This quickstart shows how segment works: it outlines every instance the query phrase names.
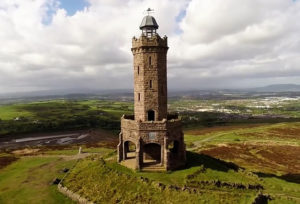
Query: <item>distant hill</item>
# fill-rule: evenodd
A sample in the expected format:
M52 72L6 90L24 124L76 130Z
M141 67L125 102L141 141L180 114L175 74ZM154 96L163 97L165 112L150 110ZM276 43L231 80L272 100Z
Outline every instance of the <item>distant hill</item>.
M18 99L22 100L24 99L34 101L39 99L44 100L57 99L61 98L68 99L109 99L128 100L132 100L133 96L133 89L104 89L100 90L94 89L82 89L72 89L50 90L41 91L23 92L10 93L4 94L0 93L0 104L18 100ZM257 96L257 94L266 96L269 95L287 95L291 96L300 95L300 85L292 84L274 84L266 86L254 88L232 89L202 89L178 90L172 89L168 90L168 97L171 98L190 98L213 99L211 98L220 99L243 98L251 97L249 96L253 95Z
M274 85L270 85L262 87L261 87L250 89L249 90L257 92L300 92L300 85L292 84L272 84Z
M121 95L131 93L133 93L133 90L129 89L98 89L100 90L94 89L62 89L58 90L46 90L40 91L22 92L18 92L2 94L0 92L0 99L14 98L18 98L39 97L59 97L64 96L68 98L69 97L76 97L97 96L99 95L104 96L110 96Z

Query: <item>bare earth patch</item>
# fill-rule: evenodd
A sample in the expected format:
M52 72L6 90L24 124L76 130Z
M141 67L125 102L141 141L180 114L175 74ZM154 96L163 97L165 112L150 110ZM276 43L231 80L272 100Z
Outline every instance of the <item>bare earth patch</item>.
M185 131L185 134L196 135L202 135L216 132L225 131L236 130L245 128L249 128L262 126L265 124L248 124L246 125L242 125L226 126L210 127L208 128L206 127L202 129L200 128Z
M296 146L292 146L282 145L283 146L275 145L261 145L239 144L231 144L227 146L218 146L208 149L201 151L201 153L217 158L224 160L228 160L233 162L240 166L251 166L261 171L267 170L269 172L275 173L278 171L286 173L295 174L300 174L300 147Z
M7 166L17 160L19 159L13 156L3 156L1 157L0 158L0 169L1 169Z
M34 149L26 148L24 149L12 151L13 154L16 155L33 155L37 154L40 150L41 149Z
M270 135L271 134L272 134L277 137L285 138L300 139L300 127L297 128L295 127L291 128L275 128L271 129Z

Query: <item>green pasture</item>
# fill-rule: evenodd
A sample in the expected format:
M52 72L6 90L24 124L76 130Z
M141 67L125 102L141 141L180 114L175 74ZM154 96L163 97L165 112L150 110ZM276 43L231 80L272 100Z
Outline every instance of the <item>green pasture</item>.
M33 156L23 156L11 164L3 168L0 168L0 203L6 204L25 203L54 203L52 204L61 203L75 203L57 191L57 185L52 185L52 181L56 178L62 179L66 174L61 171L65 168L72 168L77 161L76 159L72 159L72 155L76 155L78 152L77 146L61 150L42 150L41 155ZM88 148L84 147L82 151L89 153L97 153L97 155L106 155L111 153L115 150L103 148ZM9 153L0 153L0 159L6 157L13 157L13 155Z
M3 120L12 120L18 117L27 117L29 118L33 116L33 114L31 112L24 109L23 110L23 105L2 105L4 106L0 106L0 119Z
M43 151L43 154L50 155L58 155L56 156L62 155L66 155L71 156L69 155L74 155L78 154L79 148L79 147L75 146L77 147L72 147L69 149L57 150L53 150ZM87 148L85 145L81 145L83 154L84 153L94 153L104 155L104 154L108 154L114 151L113 149L110 149L98 147L91 147Z
M39 101L19 104L4 105L0 106L0 135L20 134L24 133L53 131L72 130L98 128L106 129L114 132L118 132L120 127L120 117L124 114L133 114L133 102L129 101L97 100L60 100ZM254 99L234 100L187 100L179 99L169 101L169 111L174 112L178 112L182 118L184 127L197 127L201 125L204 127L228 124L267 123L272 123L295 120L299 120L300 114L300 101L287 101L277 106L274 105L272 108L253 108L247 107L254 104L258 105ZM239 115L276 115L283 118L271 118L253 119L249 120L244 118L240 118ZM197 110L200 108L222 108L232 110L234 114L214 111L200 112Z
M201 150L224 143L229 144L249 142L260 145L271 141L275 143L298 145L297 141L291 139L282 140L279 135L272 137L276 132L273 130L297 130L299 123L283 123L277 124L232 128L228 130L216 130L203 134L196 134L198 129L186 131L185 139L190 151L187 152L187 166L183 169L171 172L144 172L134 171L116 163L116 156L115 149L97 148L83 148L83 152L98 154L79 161L66 177L63 184L85 197L100 203L131 202L150 203L240 203L251 204L259 192L270 195L272 199L269 203L279 204L300 203L300 180L284 178L282 174L272 174L264 172L264 168L260 169L249 166L239 166L235 163L214 158L200 152ZM57 191L57 187L50 184L55 177L62 178L65 174L60 171L64 168L70 168L75 164L76 160L65 159L77 154L79 146L74 146L59 150L53 150L41 149L43 156L22 157L0 170L0 203L73 203ZM215 182L225 183L230 185L237 184L245 186L263 186L263 189L240 189L230 186L215 186ZM197 193L189 193L185 191L170 189L169 186L186 187L196 189ZM9 153L1 153L0 157L13 156ZM157 187L161 184L166 186L165 191ZM147 178L149 182L143 182L140 177Z
M232 111L232 113L242 114L261 115L271 115L284 116L298 118L300 117L300 100L288 100L271 102L267 102L260 98L255 99L234 99L230 100L218 99L220 100L213 99L209 100L203 99L204 100L199 99L195 99L191 100L186 99L170 100L169 102L170 104L169 109L173 111L197 111L200 109L212 109L216 111L219 109L223 109L227 110Z
M66 178L63 183L65 185L69 188L97 203L112 203L116 202L133 203L215 203L221 201L224 203L251 203L255 196L256 192L247 191L235 191L219 190L213 192L208 190L199 192L199 194L191 194L187 192L176 191L166 188L166 190L161 190L156 187L157 182L164 182L159 178L163 178L169 173L156 173L156 177L155 180L150 178L152 182L145 183L140 180L140 176L148 177L148 174L138 173L125 169L117 164L105 164L105 162L98 159L94 159L90 158L79 162ZM177 180L174 174L174 179Z
M287 132L284 136L274 133L273 129L285 129L287 130L300 129L300 122L293 123L286 123L270 124L266 124L260 125L256 127L247 127L245 124L245 127L239 127L235 129L231 130L215 131L209 133L203 134L193 134L188 129L185 134L185 141L188 148L197 149L205 148L210 145L222 144L243 143L268 144L273 143L271 144L290 145L300 145L300 141L299 138L289 138L289 133Z
M74 160L70 161L65 161L57 157L48 158L38 157L30 157L26 158L21 158L12 164L3 169L0 170L0 203L54 203L73 203L69 199L64 196L57 191L57 186L50 185L54 178L58 177L62 178L64 174L60 172L63 168L69 168L73 166L75 162Z
M186 168L172 172L152 172L137 172L126 168L118 164L113 160L105 161L98 157L92 157L79 162L65 179L63 184L79 194L95 202L113 203L118 201L122 202L153 203L246 203L252 203L256 195L260 192L270 195L273 199L271 203L298 203L300 200L300 184L286 181L275 177L269 177L259 176L252 172L245 169L236 168L225 162L196 153L188 152L188 164ZM263 186L263 189L258 190L248 189L239 189L232 187L219 187L211 183L218 180L221 183L234 184ZM176 186L180 188L189 187L196 190L199 193L188 193L184 191L169 189L169 186ZM157 187L159 185L166 185L164 190ZM146 183L141 180L141 178L149 178ZM200 183L204 181L211 182L207 184Z
M45 101L22 104L4 106L0 106L0 135L18 134L36 132L47 132L54 131L87 129L96 128L100 128L115 132L118 132L120 127L120 117L125 113L131 113L131 107L128 103L103 101L82 101L60 100L55 100L51 101ZM20 120L13 120L18 117Z

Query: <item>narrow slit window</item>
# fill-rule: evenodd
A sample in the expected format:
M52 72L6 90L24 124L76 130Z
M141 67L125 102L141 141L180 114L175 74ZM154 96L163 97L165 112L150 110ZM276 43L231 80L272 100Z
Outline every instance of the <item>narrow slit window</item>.
M139 76L140 72L140 67L138 65L137 69L137 73Z
M150 83L150 88L152 88L152 80L150 80L149 85Z
M152 60L150 55L149 60L149 65L152 65Z
M140 97L140 93L138 93L138 101L140 101L141 95Z

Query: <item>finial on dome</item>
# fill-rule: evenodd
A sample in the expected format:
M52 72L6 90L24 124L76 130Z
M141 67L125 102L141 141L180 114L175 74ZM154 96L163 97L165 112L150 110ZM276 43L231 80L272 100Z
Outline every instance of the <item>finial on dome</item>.
M154 13L154 9L149 8L145 11L149 14L147 15L150 15L150 13Z

